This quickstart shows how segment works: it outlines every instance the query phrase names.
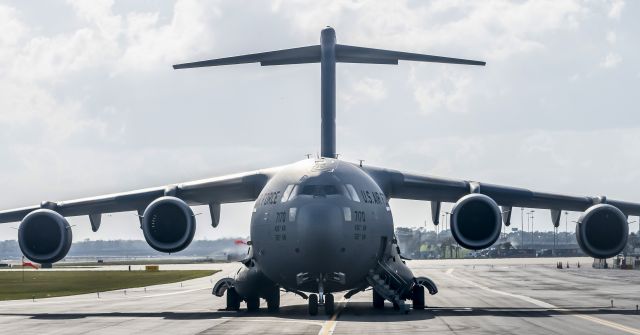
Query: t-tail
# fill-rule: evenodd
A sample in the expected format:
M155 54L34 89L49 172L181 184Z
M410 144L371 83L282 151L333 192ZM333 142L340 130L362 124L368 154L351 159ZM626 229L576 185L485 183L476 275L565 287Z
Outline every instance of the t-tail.
M335 71L337 62L348 63L385 64L397 65L399 60L484 66L486 62L471 60L445 57L430 55L368 48L337 44L335 30L330 26L321 31L320 44L310 46L215 59L174 65L173 69L179 69L251 63L259 62L261 66L301 64L308 63L321 63L321 157L336 158L336 127L335 123L336 111L336 78Z

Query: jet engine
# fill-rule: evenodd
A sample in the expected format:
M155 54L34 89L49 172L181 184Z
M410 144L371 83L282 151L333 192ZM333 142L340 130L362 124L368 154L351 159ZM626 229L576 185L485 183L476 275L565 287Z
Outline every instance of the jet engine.
M626 216L617 208L608 204L598 204L587 209L576 223L577 241L582 251L594 258L607 258L612 257L620 253L626 246L629 230Z
M194 214L191 208L182 200L178 198L170 196L165 196L155 200L148 205L143 214L142 219L142 227L145 239L150 246L156 250L167 253L171 253L180 251L186 248L191 242L195 233L196 224Z
M26 258L32 261L39 263L54 263L62 259L67 255L72 243L72 230L67 220L61 214L49 209L39 209L30 213L24 217L19 227L18 236L19 247Z
M475 250L483 249L489 247L498 239L501 229L501 212L495 201L489 197L482 194L474 193L461 197L455 204L452 210L451 217L451 229L453 237L459 244L465 248Z

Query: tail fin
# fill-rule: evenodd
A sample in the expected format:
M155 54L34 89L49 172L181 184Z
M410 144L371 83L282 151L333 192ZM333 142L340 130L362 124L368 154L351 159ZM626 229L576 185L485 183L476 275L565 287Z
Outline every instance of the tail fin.
M335 102L336 98L335 85L335 66L336 62L350 63L388 64L397 65L400 60L484 66L486 62L471 60L445 57L422 54L367 48L336 44L335 29L328 27L321 31L320 45L315 45L304 47L215 59L174 65L173 69L180 69L250 63L259 63L263 66L311 63L321 63L321 157L336 158L335 123Z

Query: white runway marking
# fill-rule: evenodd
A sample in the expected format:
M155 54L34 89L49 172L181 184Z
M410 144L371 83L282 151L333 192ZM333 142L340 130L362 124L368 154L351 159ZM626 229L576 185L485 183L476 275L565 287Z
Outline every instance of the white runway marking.
M240 321L245 322L256 322L263 323L261 322L282 323L291 323L308 324L322 327L324 323L321 322L301 320L283 320L279 319L275 320L265 319L246 319L244 318ZM222 320L235 320L238 318L234 317L223 317Z
M136 296L106 297L93 299L85 294L82 295L76 299L63 299L53 298L37 299L34 301L26 299L20 300L7 301L3 303L0 303L0 308L5 307L9 307L33 305L39 305L62 304L81 302L110 301L114 301L139 298L151 298L175 295L210 289L210 287L203 287L199 288L159 294ZM109 291L101 292L102 294L109 293L109 294L122 291L123 290L118 290L114 291ZM134 291L131 289L127 289L131 292L140 293L139 291Z
M565 309L534 298L522 295L514 294L489 288L468 280L459 278L456 279L486 291L501 295L507 296L525 301L540 307L545 308L552 309L586 320L602 325L625 332L636 335L640 335L640 329L627 326L614 322L591 316L583 315L571 310ZM447 271L448 276L452 274Z

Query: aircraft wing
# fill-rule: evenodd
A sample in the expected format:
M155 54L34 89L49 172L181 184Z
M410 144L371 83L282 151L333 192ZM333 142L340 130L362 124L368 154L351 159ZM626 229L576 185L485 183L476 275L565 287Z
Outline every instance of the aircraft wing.
M255 200L266 183L280 168L273 168L242 173L188 182L149 188L125 192L58 202L44 201L39 205L0 211L0 223L14 222L21 221L23 217L32 211L41 208L51 209L66 217L130 211L142 212L149 203L158 198L166 195L170 195L178 197L190 205L203 205L251 201Z
M605 203L616 207L626 215L640 215L640 203L635 203L609 199L603 196L574 196L534 191L523 188L498 185L473 181L452 179L426 175L409 173L400 171L373 167L363 167L376 181L389 198L435 201L440 202L457 202L462 196L472 193L478 193L486 195L493 199L497 204L506 207L519 207L575 211L583 211L596 204Z

